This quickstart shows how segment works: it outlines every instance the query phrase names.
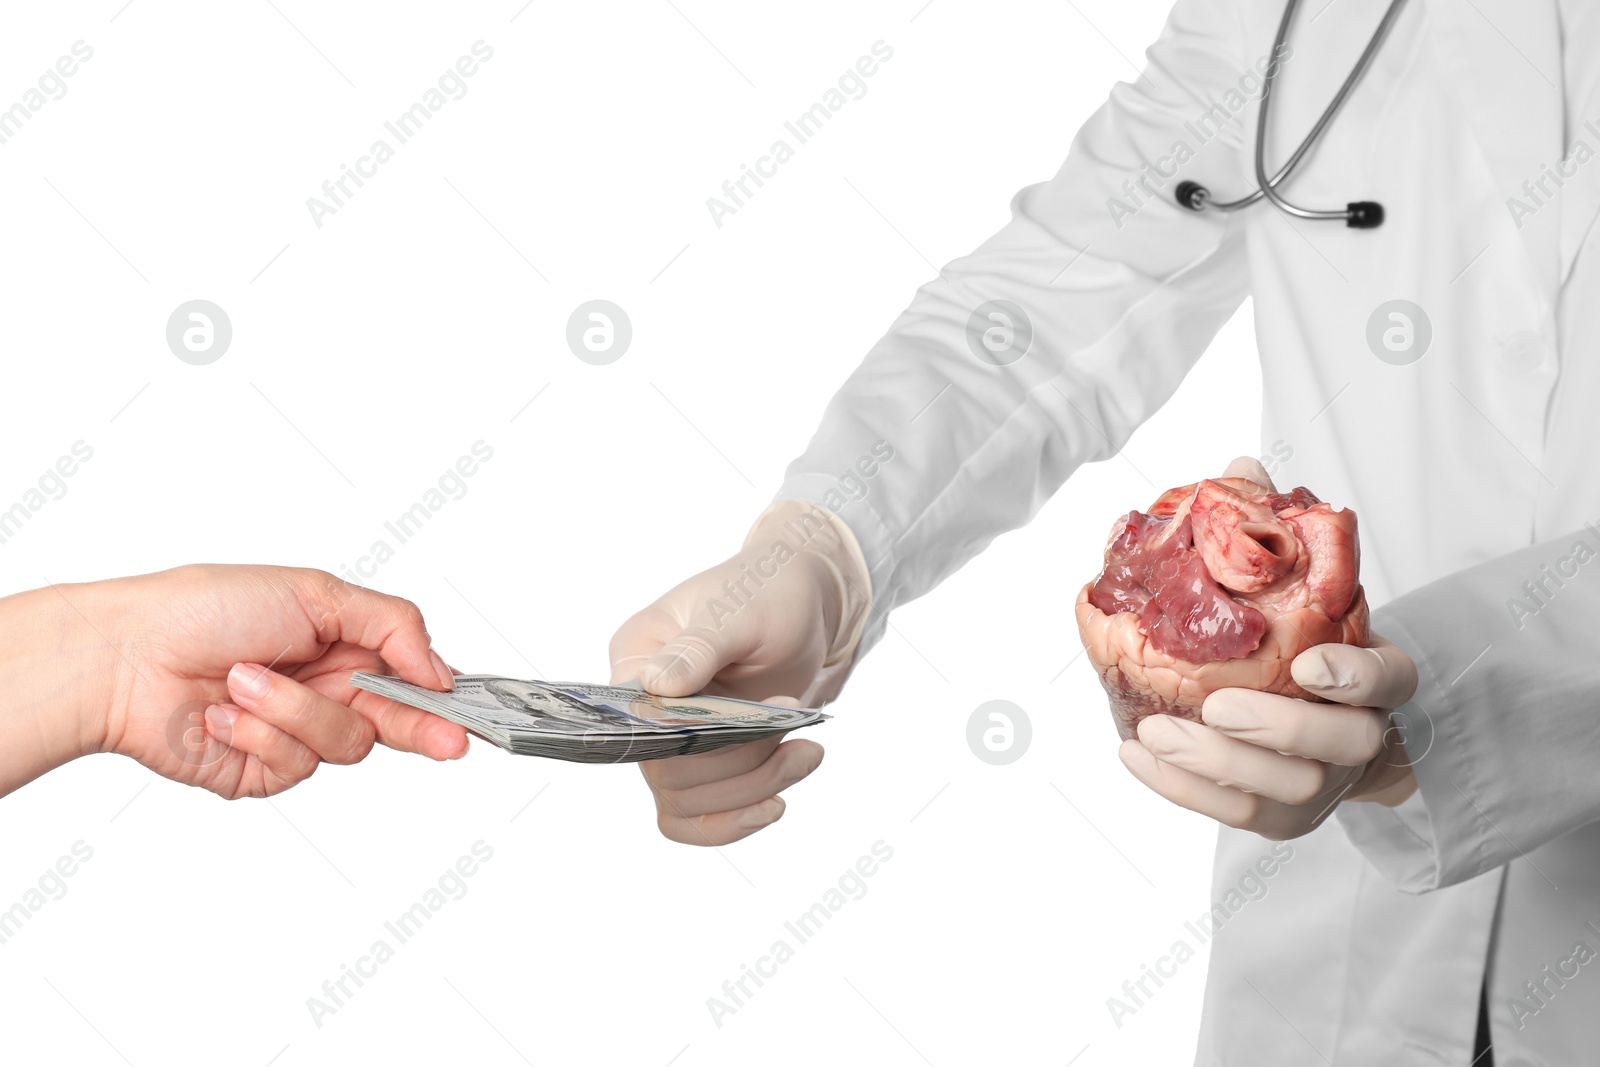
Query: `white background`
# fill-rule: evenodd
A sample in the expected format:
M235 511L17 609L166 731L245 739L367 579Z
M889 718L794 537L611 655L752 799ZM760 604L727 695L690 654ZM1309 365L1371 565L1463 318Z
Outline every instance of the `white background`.
M78 439L94 456L0 553L6 591L213 560L348 568L479 439L494 457L370 582L421 603L440 650L461 670L604 681L607 638L629 613L735 548L844 377L933 270L999 228L1014 190L1052 175L1078 127L1160 31L1162 1L737 4L712 0L356 5L102 0L11 9L0 41L0 108L12 104L79 39L94 55L0 152L6 394L0 453L0 507L10 506ZM1203 952L1118 1028L1105 1004L1208 908L1213 826L1151 795L1120 767L1107 704L1078 647L1070 607L1116 514L1258 450L1259 379L1247 309L1230 324L1171 404L1113 461L1081 470L1036 520L902 612L814 736L829 754L774 828L719 852L665 842L638 771L513 757L485 743L447 766L380 749L358 767L329 767L279 799L228 804L109 755L80 761L5 799L0 910L15 902L80 839L94 856L0 953L7 1062L101 1064L566 1063L671 1064L1174 1064L1191 1057L1204 979ZM452 101L319 230L305 204L481 38L495 53ZM718 229L704 204L881 39L895 53L815 139ZM481 839L494 855L425 929L319 1027L306 1004ZM719 1027L706 1004L881 839L894 854L815 938ZM233 346L209 367L180 363L164 342L168 314L195 297L216 301L232 318ZM612 366L580 363L563 338L573 308L599 296L627 309L635 340ZM996 697L1026 709L1034 740L1018 763L990 767L967 749L968 715Z

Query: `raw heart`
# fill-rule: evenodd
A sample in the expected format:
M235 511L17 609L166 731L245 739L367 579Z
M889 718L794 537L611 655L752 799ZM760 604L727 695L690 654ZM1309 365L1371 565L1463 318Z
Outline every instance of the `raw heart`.
M1146 715L1163 713L1200 721L1199 709L1206 696L1220 688L1245 687L1303 699L1316 699L1293 682L1289 665L1306 647L1335 642L1366 645L1368 637L1368 608L1359 581L1359 547L1354 512L1322 503L1304 487L1282 494L1243 478L1222 478L1168 490L1144 513L1132 511L1117 521L1106 548L1104 570L1078 595L1076 615L1082 641L1108 694L1119 735L1126 741Z

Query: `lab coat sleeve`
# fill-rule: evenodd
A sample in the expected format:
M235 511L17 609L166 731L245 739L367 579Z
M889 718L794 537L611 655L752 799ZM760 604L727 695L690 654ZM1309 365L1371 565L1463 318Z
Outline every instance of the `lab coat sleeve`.
M1422 892L1455 884L1505 864L1570 831L1600 819L1600 701L1596 700L1595 671L1600 651L1600 532L1593 527L1529 547L1446 577L1400 597L1373 612L1371 627L1404 649L1418 666L1420 684L1414 699L1396 713L1419 786L1412 798L1393 809L1370 803L1346 803L1338 813L1348 835L1380 872L1403 891Z
M1002 532L1024 525L1080 463L1113 457L1136 428L1162 405L1248 292L1240 216L1214 212L1197 215L1175 205L1173 191L1189 177L1230 192L1243 186L1250 162L1240 149L1266 57L1246 51L1234 0L1180 0L1135 82L1121 83L1078 133L1057 175L1016 194L1009 223L972 253L954 261L923 287L830 402L808 447L789 467L775 499L810 499L837 513L856 535L868 563L873 608L859 652L881 639L889 612L933 588ZM1022 309L1012 340L1031 324L1032 340L1021 359L999 366L977 340L985 328L1004 329L1004 321L974 313L996 299ZM1047 102L1028 103L1046 116Z

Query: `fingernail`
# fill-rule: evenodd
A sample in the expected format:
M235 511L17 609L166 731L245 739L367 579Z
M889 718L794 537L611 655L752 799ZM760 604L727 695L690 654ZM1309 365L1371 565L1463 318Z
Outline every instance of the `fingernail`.
M1335 676L1321 651L1314 648L1300 654L1291 664L1291 675L1296 683L1307 689L1333 688L1342 685L1341 681Z
M212 727L220 733L225 733L230 731L238 716L238 710L215 704L209 706L205 711L205 717Z
M254 663L238 663L229 671L229 686L247 695L259 698L265 696L269 687L268 668Z
M781 797L774 796L748 809L741 821L742 827L750 829L758 829L772 824L783 815L786 805Z
M437 676L444 690L450 690L454 688L454 673L436 651L430 649L430 658Z

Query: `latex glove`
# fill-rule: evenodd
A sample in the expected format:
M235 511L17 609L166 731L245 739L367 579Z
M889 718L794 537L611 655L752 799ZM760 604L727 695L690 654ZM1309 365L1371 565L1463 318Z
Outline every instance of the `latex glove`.
M1374 634L1372 648L1327 643L1304 651L1291 664L1292 675L1303 688L1339 703L1323 704L1238 688L1217 690L1203 702L1201 724L1166 715L1151 715L1139 724L1137 738L1123 743L1119 753L1125 766L1150 788L1174 803L1226 824L1279 840L1300 836L1318 827L1341 801L1371 800L1396 805L1411 795L1416 786L1398 729L1391 725L1389 710L1408 701L1416 688L1416 668L1405 652Z
M1305 650L1291 663L1292 678L1303 688L1336 703L1320 703L1238 688L1216 690L1201 705L1201 724L1167 715L1151 715L1139 723L1137 738L1123 743L1119 753L1125 766L1147 786L1174 803L1227 824L1277 840L1300 836L1320 825L1341 801L1367 800L1398 805L1416 788L1400 733L1388 713L1410 699L1417 687L1417 670L1408 655L1376 633L1367 647L1325 643ZM1270 487L1271 483L1257 461L1242 458L1231 464L1224 476L1243 476Z
M228 799L276 794L307 778L321 762L357 763L376 742L439 759L459 758L469 746L463 727L347 685L352 670L396 674L418 685L442 691L453 684L450 670L434 650L417 606L314 570L249 566L191 566L138 577L39 590L0 601L7 633L29 632L32 643L0 652L0 675L17 695L0 724L7 754L0 762L0 794L68 759L94 751L125 754L167 778L211 790ZM30 678L63 678L72 681L45 693Z
M672 697L702 692L791 705L817 706L836 695L848 672L869 611L870 591L865 562L850 530L829 511L807 501L781 501L758 517L738 554L680 584L620 626L610 643L613 684L636 678L647 691ZM705 753L644 762L639 766L656 800L659 830L668 838L685 844L722 845L742 838L778 820L786 808L780 792L811 774L823 759L823 748L813 740L773 738Z

